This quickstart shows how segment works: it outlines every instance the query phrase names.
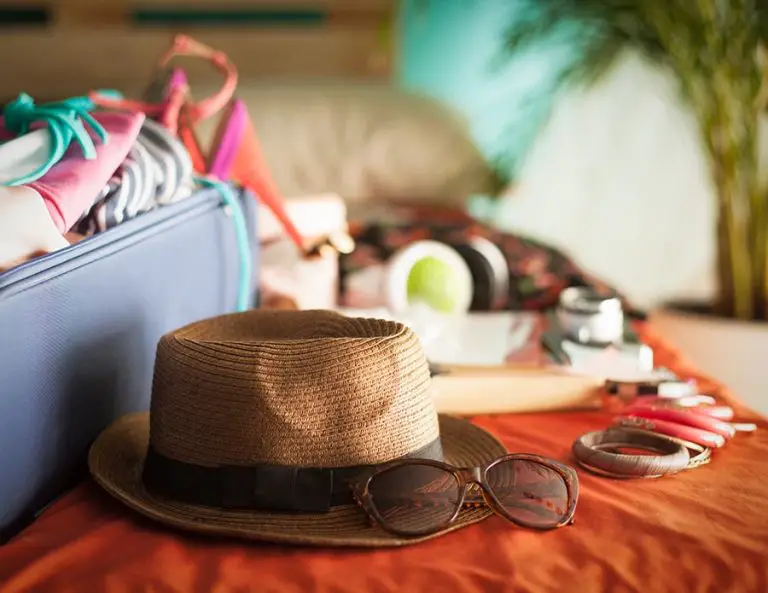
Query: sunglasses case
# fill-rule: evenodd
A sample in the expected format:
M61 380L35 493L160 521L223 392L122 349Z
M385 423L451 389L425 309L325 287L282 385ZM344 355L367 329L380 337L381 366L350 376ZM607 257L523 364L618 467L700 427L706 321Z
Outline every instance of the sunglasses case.
M0 478L0 544L25 524L80 475L88 447L101 430L122 414L148 409L156 345L161 335L190 322L236 310L240 268L235 229L229 209L223 205L220 193L208 188L181 202L154 210L61 250L27 262L0 275ZM251 249L256 260L256 201L243 192L238 195L246 221ZM250 278L251 294L255 292L256 278Z

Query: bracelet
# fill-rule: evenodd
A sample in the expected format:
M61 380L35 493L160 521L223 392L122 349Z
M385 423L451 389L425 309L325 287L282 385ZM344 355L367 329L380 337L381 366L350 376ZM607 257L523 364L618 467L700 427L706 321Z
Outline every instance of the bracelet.
M693 443L688 443L681 441L684 446L691 451L697 454L690 458L687 469L693 469L709 463L712 458L712 449L700 446Z
M736 432L732 425L717 418L696 412L695 409L691 410L681 410L637 404L629 407L624 412L624 414L645 418L651 420L660 420L672 422L704 430L721 436L726 439L732 438Z
M620 416L616 421L616 425L624 427L641 429L663 435L667 437L680 439L707 448L719 448L725 445L726 439L720 435L703 429L668 421L651 419L633 415Z
M679 442L652 432L614 427L606 430L587 433L576 440L572 446L573 453L578 463L586 469L605 476L630 478L635 477L652 478L679 472L688 468L691 459L688 448ZM650 452L657 455L633 455L615 452L623 448L632 448Z
M709 463L712 459L713 449L707 446L701 445L695 442L689 441L679 437L664 435L667 438L680 444L689 450L690 457L688 465L686 469L693 469ZM615 453L620 453L620 446L601 446L600 449L606 451L611 451ZM637 428L633 430L642 430L648 432L658 432L644 428ZM633 425L620 423L620 426L630 427Z

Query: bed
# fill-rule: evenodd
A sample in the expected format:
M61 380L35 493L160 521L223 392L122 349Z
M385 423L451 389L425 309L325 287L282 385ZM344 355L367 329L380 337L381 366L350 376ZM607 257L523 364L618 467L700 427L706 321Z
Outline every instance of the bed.
M707 391L731 400L738 407L738 418L754 420L761 429L750 435L739 435L714 457L712 464L691 472L658 480L614 481L579 472L582 492L575 525L543 534L515 528L496 518L413 547L368 551L314 549L251 544L186 535L150 523L109 498L91 481L83 482L48 508L37 521L0 549L0 592L43 591L48 593L154 591L158 592L311 591L335 592L456 591L463 593L506 591L577 593L587 591L674 593L716 591L764 593L768 587L768 422L740 406L722 387L704 379L647 327L640 327L645 339L656 349L661 364L703 381ZM583 432L605 426L610 418L601 412L482 417L473 420L499 436L511 451L531 451L568 461L570 442Z

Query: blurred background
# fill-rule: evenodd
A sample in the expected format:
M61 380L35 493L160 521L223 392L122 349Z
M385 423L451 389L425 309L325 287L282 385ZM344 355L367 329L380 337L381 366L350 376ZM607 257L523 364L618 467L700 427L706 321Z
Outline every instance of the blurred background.
M183 32L227 54L240 72L238 96L246 101L275 178L287 196L304 196L332 192L343 197L351 217L377 211L371 207L401 202L458 207L500 229L540 240L566 253L591 274L616 287L638 306L653 311L672 301L711 302L715 297L717 195L696 116L680 92L680 72L627 44L605 61L606 72L589 84L566 84L566 73L600 59L588 51L596 33L594 18L557 20L558 1L523 0L0 0L0 98L8 101L23 91L40 101L84 94L93 89L115 89L139 99L153 80L158 60L175 33ZM196 97L211 95L221 84L220 74L203 61L184 61ZM199 134L210 139L216 121L203 122ZM522 32L532 32L524 45L509 40ZM759 142L759 163L768 163L764 142ZM585 4L598 11L602 5L594 0Z
M629 51L612 66L612 72L586 91L563 89L561 75L578 57L587 28L571 24L519 51L507 51L505 33L517 24L535 22L538 2L527 0L112 0L0 0L0 47L6 57L0 67L0 97L8 101L22 91L41 101L76 95L95 89L117 89L129 97L141 97L174 33L183 32L226 53L240 71L239 95L247 101L281 186L288 195L336 191L353 205L404 199L466 205L472 213L503 228L539 238L575 256L580 264L625 292L642 307L674 298L708 299L712 296L714 202L693 120L680 101L672 75ZM220 73L201 60L185 62L196 96L213 93L221 83Z

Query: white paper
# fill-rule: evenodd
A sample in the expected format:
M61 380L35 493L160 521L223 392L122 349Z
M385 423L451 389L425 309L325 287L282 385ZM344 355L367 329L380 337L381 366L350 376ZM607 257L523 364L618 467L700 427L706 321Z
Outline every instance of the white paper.
M584 375L609 378L626 381L635 381L646 380L653 369L653 352L648 346L633 344L623 348L614 346L603 349L597 349L565 340L562 344L562 348L568 355L571 361L571 368L576 373Z
M406 314L395 316L385 308L367 309L339 309L342 314L358 317L374 317L399 321L411 327L421 340L423 349L430 362L437 364L485 365L492 366L504 364L505 360L510 353L524 346L528 341L536 325L536 318L534 314L519 312L487 312L462 315L448 316L437 313L427 307L415 307Z

